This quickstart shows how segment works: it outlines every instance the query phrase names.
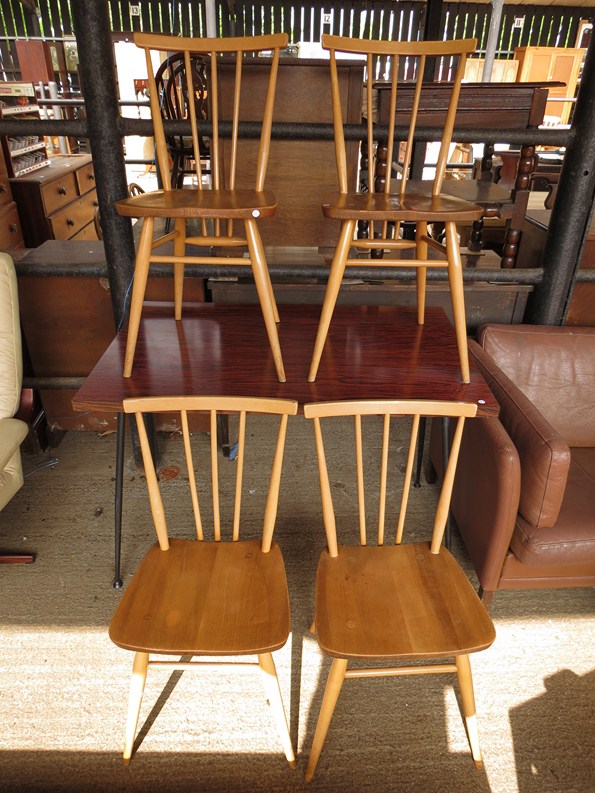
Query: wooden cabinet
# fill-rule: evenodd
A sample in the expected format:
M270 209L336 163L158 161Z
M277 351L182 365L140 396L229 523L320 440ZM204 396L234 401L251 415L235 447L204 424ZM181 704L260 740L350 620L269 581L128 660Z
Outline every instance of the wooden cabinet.
M17 206L13 199L7 170L2 150L0 148L0 251L8 252L24 247L23 240Z
M92 159L87 153L78 155L60 156L51 159L49 167L40 172L10 180L12 191L17 204L26 246L31 248L36 247L47 240L82 240L97 239L93 219L97 200Z
M516 82L519 63L513 59L495 59L493 63L491 78L491 82ZM484 82L483 75L485 60L484 58L469 58L465 65L464 82Z
M31 173L47 166L48 162L47 151L44 136L37 134L14 134L7 136L2 136L2 146L6 167L9 177L16 177ZM0 82L0 116L4 119L10 118L35 119L40 118L34 83L22 82Z
M581 66L586 50L580 49L557 47L521 47L515 49L514 58L519 61L517 81L524 82L560 82L566 85L551 87L548 95L556 99L565 98L574 98ZM562 124L568 124L572 106L572 102L550 101L546 107L546 115Z
M336 245L340 227L339 222L326 219L322 213L321 205L323 198L332 196L339 190L333 141L272 139L265 186L275 194L278 203L275 215L259 223L259 230L265 246L307 246L332 249ZM329 61L325 60L285 57L280 59L273 122L286 122L332 123L332 110ZM364 67L361 61L341 60L337 63L345 123L360 124L361 118ZM246 101L241 113L245 120L261 117L266 85L261 73L267 69L259 58L246 60L242 83ZM241 139L238 160L238 184L254 183L258 141ZM230 84L235 66L223 65L221 73L222 118L231 118L231 103L234 93L223 89ZM358 142L348 142L348 177L352 189L357 186Z
M527 213L524 225L519 254L519 267L540 267L546 244L551 214L551 210L532 210ZM570 326L595 326L595 283L576 283L572 292L565 319L564 324ZM595 269L595 219L593 217L581 256L580 269Z

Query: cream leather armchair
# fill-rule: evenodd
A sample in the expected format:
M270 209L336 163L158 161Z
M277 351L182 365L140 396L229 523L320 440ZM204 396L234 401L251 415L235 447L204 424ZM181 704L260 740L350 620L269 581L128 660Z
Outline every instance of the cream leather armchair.
M19 405L22 379L22 355L18 300L17 283L14 265L11 256L0 252L0 510L4 508L22 486L24 481L21 461L20 446L29 431L26 423L14 417ZM0 556L0 562L32 561L32 559L13 555Z

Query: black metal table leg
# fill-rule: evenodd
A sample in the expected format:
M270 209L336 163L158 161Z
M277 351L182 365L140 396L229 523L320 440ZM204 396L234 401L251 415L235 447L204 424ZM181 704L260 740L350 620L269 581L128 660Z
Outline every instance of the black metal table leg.
M443 465L444 477L447 467L449 458L450 446L450 419L446 417L443 417L442 422L443 457ZM450 510L449 508L444 535L444 543L446 548L450 550L451 540L451 523Z
M417 445L416 470L413 485L416 489L420 487L421 474L423 458L423 453L425 440L426 426L426 417L421 415L420 420Z
M117 435L116 458L115 483L115 514L114 537L114 551L115 555L114 564L114 573L113 588L121 588L123 585L120 568L121 552L122 503L123 486L124 451L125 443L125 414L119 411L117 419Z

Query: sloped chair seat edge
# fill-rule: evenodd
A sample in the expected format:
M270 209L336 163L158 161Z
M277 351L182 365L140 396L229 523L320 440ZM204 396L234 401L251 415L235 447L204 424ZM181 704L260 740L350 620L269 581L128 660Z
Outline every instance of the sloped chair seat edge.
M390 546L339 546L339 556L333 559L326 550L320 556L317 579L316 622L318 642L323 652L333 657L378 659L441 658L484 650L493 643L495 636L493 624L467 577L450 552L443 546L438 554L430 554L430 543L422 542ZM361 603L370 603L362 594L373 584L382 594L369 610L361 611ZM372 636L379 637L379 645L374 647ZM408 594L411 591L416 592L415 603ZM368 571L374 575L374 583L367 577ZM383 626L380 631L374 629L374 624ZM470 625L477 626L468 632Z
M136 217L192 217L235 218L270 217L274 215L277 204L276 196L270 191L259 191L238 189L234 190L199 190L194 187L181 189L152 191L116 202L117 211L123 216Z
M455 197L443 194L431 196L431 187L426 191L416 192L412 190L403 196L395 193L338 193L328 201L323 201L322 210L326 218L344 220L351 219L421 221L433 222L444 221L471 221L479 219L484 212L480 206Z
M274 541L268 554L261 553L259 541L218 542L199 542L195 540L170 539L169 551L161 551L157 543L149 549L128 586L111 622L109 636L115 644L127 650L161 654L226 655L255 654L274 651L284 646L289 634L289 600L283 560L279 547ZM242 577L227 575L239 565L242 569Z

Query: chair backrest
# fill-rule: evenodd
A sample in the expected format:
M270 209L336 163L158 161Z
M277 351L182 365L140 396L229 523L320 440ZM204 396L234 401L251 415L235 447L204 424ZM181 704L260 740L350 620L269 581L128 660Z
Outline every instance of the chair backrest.
M153 518L160 547L166 551L169 546L165 511L143 415L161 413L179 413L187 473L189 492L197 538L202 541L206 538L199 502L207 496L200 496L195 473L195 461L200 481L206 482L209 463L204 454L199 461L193 459L192 447L188 416L192 412L208 412L210 416L210 494L212 510L212 537L216 542L222 539L222 516L220 500L220 475L218 459L217 414L238 415L238 439L237 443L235 492L231 526L231 540L239 540L242 497L245 488L244 475L246 456L247 435L246 428L248 414L266 414L280 417L275 448L272 456L270 480L265 504L261 547L264 553L270 550L277 512L281 473L288 416L297 414L297 402L290 400L260 398L179 396L175 397L142 397L125 399L123 405L125 413L135 414ZM258 456L259 465L265 465L264 460ZM256 448L256 439L251 446ZM253 453L259 455L259 448ZM254 436L263 438L261 433Z
M593 420L593 406L595 402L595 328L571 326L501 325L491 324L480 327L477 341L505 374L526 396L571 447L591 447L595 445L595 424Z
M155 135L156 152L164 189L172 189L169 167L169 157L162 116L161 99L155 78L152 53L182 53L183 65L177 65L177 86L185 85L188 97L206 92L206 115L210 129L208 134L209 142L211 180L213 189L235 189L240 121L259 122L261 126L254 184L244 186L263 191L268 160L280 50L288 45L288 35L283 33L259 36L204 39L155 34L135 33L134 38L136 45L144 49L146 55L150 103ZM250 119L241 118L243 93L242 88L243 65L246 58L256 56L263 53L268 55L259 59L264 68L262 78L268 82L262 109ZM191 129L197 187L203 189L200 149L202 103L186 102ZM206 68L200 72L201 85L199 89L195 86L196 63L204 61ZM229 151L228 164L223 162L223 150ZM223 147L223 124L228 126Z
M376 190L374 177L377 143L375 135L377 129L376 120L377 84L374 79L376 61L382 59L390 76L389 81L383 88L382 107L388 109L378 120L388 127L387 154L388 172L383 191L391 192L390 170L394 161L399 160L400 167L399 193L405 192L409 175L415 131L420 113L424 108L424 77L427 59L457 58L458 62L453 79L440 94L444 120L431 126L440 126L442 133L432 190L434 195L439 194L445 174L458 100L467 56L476 49L477 39L414 42L366 40L323 34L322 46L330 52L331 83L336 155L340 192L348 192L347 168L336 52L365 57L367 77L363 107L367 120L367 138L368 188L371 193ZM400 61L407 61L410 72L415 74L415 80L408 84L399 82ZM395 157L395 130L396 126L407 128L406 139L401 145L396 140L397 150Z
M17 281L13 260L7 253L0 253L0 418L12 418L18 409L20 401L22 377L22 354Z
M348 497L349 510L357 503L359 522L359 542L363 545L368 543L365 488L366 470L365 462L370 456L369 444L364 444L364 423L371 429L372 419L362 417L377 417L375 427L381 432L376 444L379 455L378 518L375 539L378 545L384 545L389 491L395 495L394 502L396 513L394 543L400 543L403 537L421 416L457 418L447 467L437 505L432 532L431 553L439 552L446 523L465 418L476 416L476 404L420 400L416 401L351 401L328 403L311 403L304 406L305 418L313 419L322 499L323 519L330 556L338 556L337 524L332 495L331 481L339 481L343 497ZM350 490L343 478L329 475L330 455L326 455L323 437L322 420L344 418L354 418L354 453L355 463L353 487L356 491L356 499L345 494ZM408 417L411 425L408 443L404 442L402 432L394 433L397 442L391 446L391 418ZM403 469L401 495L399 505L396 496L401 469ZM391 458L397 454L404 454L405 464ZM343 436L347 429L342 423L337 429Z

